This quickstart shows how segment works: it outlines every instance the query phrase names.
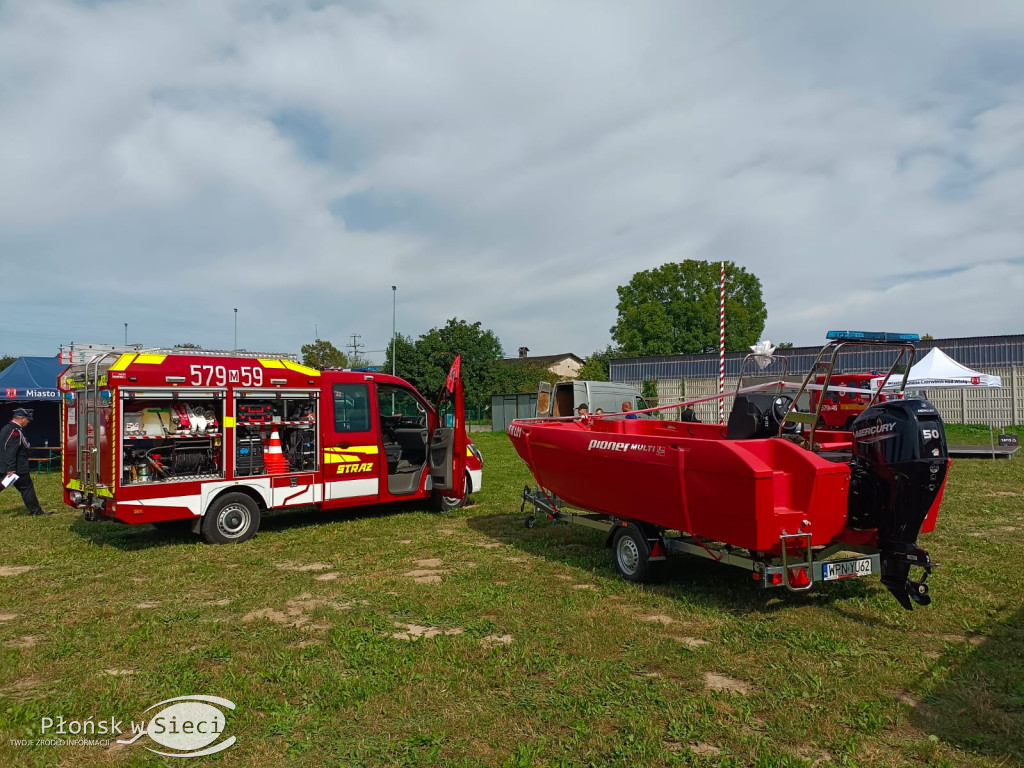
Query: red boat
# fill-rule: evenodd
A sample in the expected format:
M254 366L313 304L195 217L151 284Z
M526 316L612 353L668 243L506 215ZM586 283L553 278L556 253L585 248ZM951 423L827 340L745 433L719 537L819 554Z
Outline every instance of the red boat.
M883 583L906 608L931 602L925 581L934 563L917 544L917 535L934 529L949 466L943 423L934 406L924 400L890 399L882 403L877 393L848 431L818 430L823 397L801 397L809 389L835 390L829 384L842 348L868 344L888 346L897 355L886 381L901 367L907 371L913 361L915 335L835 331L795 396L784 395L782 380L744 388L742 376L727 425L623 417L515 420L508 429L510 440L535 477L539 489L524 491L524 499L554 522L578 523L606 530L618 569L628 580L643 581L654 576L658 563L671 553L697 554L750 569L761 584L805 591L817 583L880 572ZM911 566L922 566L925 574L918 583L909 579ZM814 403L814 412L799 411L799 402Z

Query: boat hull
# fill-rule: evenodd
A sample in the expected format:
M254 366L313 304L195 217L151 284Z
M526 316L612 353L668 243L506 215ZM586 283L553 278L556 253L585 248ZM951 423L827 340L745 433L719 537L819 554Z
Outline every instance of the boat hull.
M810 533L813 547L839 543L874 545L875 533L852 531L846 525L850 477L849 463L830 461L789 441L778 439L725 440L723 428L708 424L646 420L599 420L591 421L512 422L508 435L540 486L572 506L625 519L634 520L755 551L778 553L783 534Z

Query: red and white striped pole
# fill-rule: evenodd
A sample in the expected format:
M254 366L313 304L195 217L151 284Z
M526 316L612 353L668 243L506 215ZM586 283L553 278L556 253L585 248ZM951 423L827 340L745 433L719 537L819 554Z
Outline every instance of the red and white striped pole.
M719 411L720 425L724 425L725 421L725 407L724 403L725 381L725 263L724 260L721 264L720 293L720 360L719 383Z

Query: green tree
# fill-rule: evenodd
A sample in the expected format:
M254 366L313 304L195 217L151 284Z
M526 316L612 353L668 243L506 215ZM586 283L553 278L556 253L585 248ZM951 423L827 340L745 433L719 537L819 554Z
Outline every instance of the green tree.
M16 361L18 357L10 356L2 356L0 359L0 371L4 370Z
M610 332L625 356L644 356L699 353L706 349L717 349L719 341L719 291L720 263L695 260L685 260L634 274L628 285L618 287L618 320ZM726 262L726 350L745 351L760 338L767 316L759 278L732 262Z
M557 381L561 378L543 366L519 363L515 360L502 360L494 362L492 369L491 388L490 394L533 393L537 392L539 383Z
M504 358L501 343L491 330L482 329L480 321L471 324L453 317L444 327L431 329L412 342L406 337L396 338L396 373L412 384L430 401L435 398L456 355L462 354L461 374L464 384L465 398L467 407L481 407L488 404L493 388L494 364ZM390 351L385 363L390 367Z
M317 339L313 342L302 346L300 350L303 364L312 368L349 368L348 360L344 353L327 340Z
M415 384L412 379L421 370L421 364L419 360L419 353L412 338L397 334L393 345L389 344L381 371L387 373L392 373L392 356L394 353L395 361L394 371L397 376Z
M926 333L922 335L921 336L921 341L930 341L934 340L934 337L930 334Z
M595 350L585 361L576 378L580 380L599 381L608 381L610 376L610 362L612 358L624 356L619 351L608 344L604 350Z
M780 342L775 348L779 350L786 349L790 349L794 348L794 344L791 342Z

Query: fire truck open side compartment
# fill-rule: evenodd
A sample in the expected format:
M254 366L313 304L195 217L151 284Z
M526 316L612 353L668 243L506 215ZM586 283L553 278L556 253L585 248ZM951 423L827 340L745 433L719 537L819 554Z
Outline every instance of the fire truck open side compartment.
M120 485L127 486L142 483L162 483L217 479L225 477L224 433L226 389L184 393L170 389L137 389L121 388L118 406L121 466Z

